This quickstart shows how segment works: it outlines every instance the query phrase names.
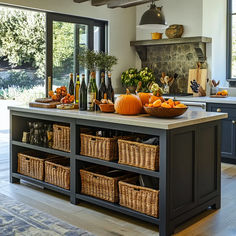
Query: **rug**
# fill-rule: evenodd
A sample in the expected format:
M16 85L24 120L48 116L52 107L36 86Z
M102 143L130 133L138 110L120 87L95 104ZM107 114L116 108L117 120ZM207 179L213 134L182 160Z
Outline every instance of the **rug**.
M54 217L42 212L27 205L14 200L4 195L0 194L0 235L3 236L62 236L60 235L69 236L93 236L93 234L78 228L60 220Z

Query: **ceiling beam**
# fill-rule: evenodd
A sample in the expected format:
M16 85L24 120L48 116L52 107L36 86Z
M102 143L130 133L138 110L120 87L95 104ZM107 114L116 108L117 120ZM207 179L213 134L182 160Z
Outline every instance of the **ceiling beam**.
M105 5L110 1L108 0L91 0L92 7L93 6L100 6Z
M125 8L139 5L147 3L153 1L151 0L110 0L107 5L109 9L110 8L115 8L120 7Z

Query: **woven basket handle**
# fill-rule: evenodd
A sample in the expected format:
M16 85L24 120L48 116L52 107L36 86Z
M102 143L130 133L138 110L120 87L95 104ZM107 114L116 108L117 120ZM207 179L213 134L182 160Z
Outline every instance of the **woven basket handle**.
M100 177L93 175L94 176L92 177L96 179Z
M140 189L135 188L132 190L137 191L138 191L139 193Z
M30 158L26 157L25 159L26 161L30 161Z
M95 142L96 140L96 138L91 138L90 141Z

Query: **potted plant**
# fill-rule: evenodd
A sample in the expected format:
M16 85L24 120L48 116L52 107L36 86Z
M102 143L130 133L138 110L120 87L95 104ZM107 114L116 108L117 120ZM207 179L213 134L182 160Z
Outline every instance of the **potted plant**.
M98 67L99 63L99 58L98 53L93 50L85 49L80 52L78 56L78 60L81 66L82 66L90 71L90 73L93 72L95 72Z
M146 67L142 69L138 72L140 78L141 84L141 86L139 90L141 92L147 93L150 92L149 85L150 87L150 84L156 81L156 78L155 78L152 70L147 67Z
M126 88L128 88L130 92L135 92L136 89L139 81L140 81L140 77L138 72L136 68L129 68L129 69L123 72L121 76L122 85Z

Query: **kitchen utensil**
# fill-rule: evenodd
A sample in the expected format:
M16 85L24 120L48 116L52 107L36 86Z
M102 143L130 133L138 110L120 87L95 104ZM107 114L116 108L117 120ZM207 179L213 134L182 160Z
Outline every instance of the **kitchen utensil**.
M195 80L198 84L202 86L203 90L207 91L206 90L207 76L207 69L201 69L200 66L201 68L201 63L198 63L197 68L198 69L190 69L189 71L188 84L188 88L187 92L189 93L193 92L190 90L192 90L190 86L191 85L191 81Z
M155 107L144 107L145 111L152 116L158 117L161 118L171 118L179 116L183 114L187 111L188 108L171 108Z
M216 82L213 78L212 83L213 87L217 87L220 83L220 81Z

